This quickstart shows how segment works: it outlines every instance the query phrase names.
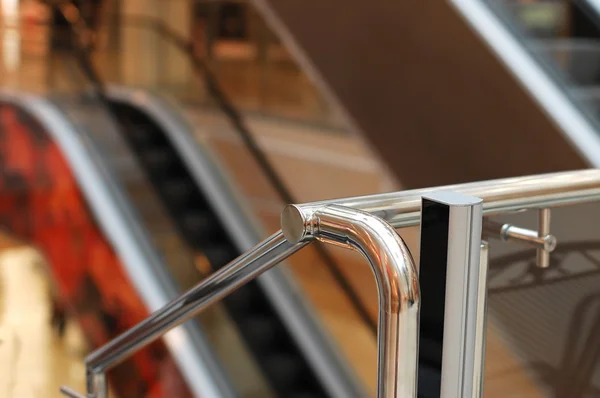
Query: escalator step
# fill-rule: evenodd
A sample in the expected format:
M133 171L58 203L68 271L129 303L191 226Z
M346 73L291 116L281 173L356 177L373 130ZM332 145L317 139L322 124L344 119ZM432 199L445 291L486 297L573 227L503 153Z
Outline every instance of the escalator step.
M191 211L183 214L179 219L181 223L182 227L186 234L193 242L205 242L219 234L220 230L218 220L209 212Z
M264 315L255 315L247 318L242 323L242 327L243 331L252 341L256 343L259 349L272 348L278 346L281 342L281 337L284 335L285 331L280 328L280 324L272 318Z
M322 394L316 393L318 392L300 391L296 391L287 396L287 398L326 398L326 396Z
M227 244L216 244L208 247L202 248L202 253L209 261L213 269L217 269L225 265L229 262L237 257L237 249L231 245Z
M178 165L176 155L169 151L162 148L152 148L145 150L141 153L141 157L144 163L145 163L152 173L156 173L163 176L168 174L174 167Z
M255 284L248 284L230 294L225 298L225 302L232 314L249 314L250 311L256 308L259 303L257 296L260 292Z
M129 138L135 147L139 149L154 146L162 146L162 138L161 140L162 133L156 134L156 128L154 125L142 122L131 120L131 116L121 116L126 119L124 125L129 128L126 128Z
M294 355L287 355L283 353L275 353L264 358L266 373L270 375L272 379L280 389L287 389L286 396L304 386L301 384L304 384L306 373L302 363L300 363Z
M160 185L165 195L169 205L179 208L186 206L190 204L196 191L194 184L192 181L186 178L182 178L180 179L174 179L165 181Z

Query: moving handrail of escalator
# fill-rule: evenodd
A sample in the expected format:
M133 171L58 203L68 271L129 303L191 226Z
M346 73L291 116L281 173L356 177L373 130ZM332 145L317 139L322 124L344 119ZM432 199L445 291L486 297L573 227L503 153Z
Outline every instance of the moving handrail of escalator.
M71 49L79 65L92 84L93 93L120 124L124 137L142 165L180 233L190 246L203 254L215 270L240 254L235 245L187 169L174 146L149 115L129 104L113 100L106 93L105 85L90 60L89 34L85 23L71 2L50 4L68 20L71 33ZM250 349L256 357L262 370L270 380L278 396L327 396L325 390L289 335L265 295L254 282L223 301L230 315L239 326ZM240 115L225 97L219 88L214 77L200 60L195 59L194 65L203 72L210 90L219 106L228 117L285 202L294 202L293 198L252 137ZM192 54L191 45L161 25L156 24L156 29L168 37L188 54ZM374 330L376 326L351 290L351 300L355 301ZM329 258L330 266L334 269L342 286L348 291L349 285ZM327 252L322 251L324 258L329 259Z

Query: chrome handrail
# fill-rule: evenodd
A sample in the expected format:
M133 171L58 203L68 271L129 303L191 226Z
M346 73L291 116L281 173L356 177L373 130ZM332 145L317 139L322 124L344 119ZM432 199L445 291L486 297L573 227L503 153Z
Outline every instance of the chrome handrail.
M323 219L332 221L323 225L322 233L315 236L329 242L354 248L365 254L371 265L380 290L380 330L378 336L379 358L380 366L378 372L379 397L416 397L419 295L416 267L405 244L387 223L367 213L338 206L330 206L320 212ZM86 359L86 386L88 398L106 398L108 394L106 371L120 363L129 356L269 269L305 246L308 242L290 243L279 231L243 255L234 260L181 296L154 313L145 320L89 355ZM396 367L400 354L408 356L401 371ZM73 396L73 390L62 388L63 395Z
M174 328L221 299L230 293L282 261L306 245L302 243L289 243L279 231L202 281L193 288L155 312L143 321L87 356L85 361L86 365L87 394L89 398L107 398L107 384L104 372L117 365L138 350L144 347ZM176 340L185 337L169 334L165 338L172 338ZM175 329L172 333L179 332Z
M454 191L483 199L483 215L492 215L528 209L546 209L552 207L600 201L600 170L585 170L457 185L287 206L282 213L282 229L249 251L210 276L186 293L154 313L144 321L86 357L87 398L105 398L107 394L105 372L133 353L298 251L313 240L317 240L358 250L369 260L379 288L380 324L378 337L379 357L378 380L378 398L416 397L419 304L420 300L416 267L406 246L393 229L418 224L421 211L421 197L437 191ZM72 390L62 390L67 395L74 396Z
M421 196L437 191L450 191L481 198L483 202L483 213L488 216L530 209L540 209L591 202L600 199L600 168L580 171L563 172L522 177L518 177L421 189L322 201L287 206L282 215L282 230L287 239L293 242L300 241L311 235L311 225L315 211L322 207L333 204L357 209L368 212L383 219L395 228L419 225L420 216Z

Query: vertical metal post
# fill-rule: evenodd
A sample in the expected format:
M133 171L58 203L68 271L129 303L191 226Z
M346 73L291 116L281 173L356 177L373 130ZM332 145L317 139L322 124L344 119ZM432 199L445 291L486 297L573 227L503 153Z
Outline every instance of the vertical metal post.
M544 208L539 211L538 220L538 238L544 238L550 235L551 210L549 208ZM543 268L548 268L550 265L550 254L551 250L546 250L538 248L536 252L536 263L538 267Z
M86 377L87 381L87 394L89 398L104 398L108 397L108 386L105 371L95 372L88 369Z
M487 308L487 280L489 261L489 247L488 242L482 240L480 250L480 259L479 276L477 306L477 316L475 344L475 352L474 361L475 359L473 382L473 397L483 397L486 344Z
M482 225L482 199L451 192L435 192L422 197L420 267L419 275L422 297L420 333L420 364L441 375L441 381L433 394L445 398L461 398L476 397L480 389L476 388L481 372L478 368L482 346L478 336L483 330L484 319L481 320L479 303L485 288L481 286L480 271L480 252ZM431 383L421 382L419 388L428 388L428 394L432 394Z

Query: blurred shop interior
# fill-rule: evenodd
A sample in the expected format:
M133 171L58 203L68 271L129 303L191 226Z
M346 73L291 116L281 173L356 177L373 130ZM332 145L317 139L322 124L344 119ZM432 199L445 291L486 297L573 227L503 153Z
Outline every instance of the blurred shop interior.
M0 398L58 397L61 384L85 392L85 356L143 320L147 316L280 229L280 214L286 204L588 168L600 167L600 0L285 1L281 0L0 0ZM274 268L109 371L111 397L194 397L291 398L376 396L378 291L371 271L359 253L316 243ZM567 243L554 251L551 270L542 275L534 269L535 251L517 246L491 245L484 397L600 397L600 334L597 328L600 247L594 227L600 216L597 204L556 210L552 224ZM419 397L434 397L438 385L436 331L420 325L432 340L420 339ZM418 261L419 228L398 230ZM535 215L518 213L501 220L536 227ZM567 261L574 271L567 276L560 269Z

